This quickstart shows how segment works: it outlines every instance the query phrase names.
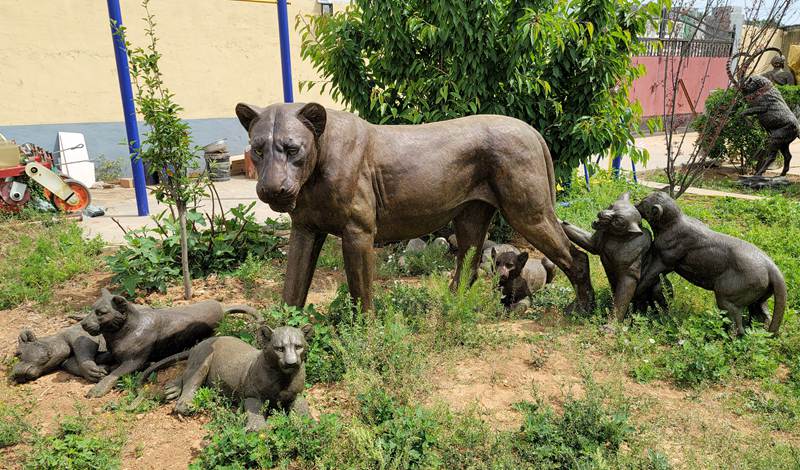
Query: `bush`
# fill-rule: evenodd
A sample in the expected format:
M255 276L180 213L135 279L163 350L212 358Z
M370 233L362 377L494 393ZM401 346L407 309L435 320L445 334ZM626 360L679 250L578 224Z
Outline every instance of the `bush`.
M429 290L423 286L415 286L395 281L388 289L379 292L374 301L375 311L382 319L396 315L401 315L411 330L415 333L422 329L433 306L433 299Z
M110 160L100 155L95 163L95 174L98 181L113 183L120 179L123 173L122 164L117 160Z
M193 278L204 277L212 273L232 272L249 257L263 260L283 256L277 248L281 241L275 232L282 224L268 219L265 226L260 225L254 220L253 209L255 202L247 206L241 205L231 209L228 213L218 215L208 222L203 212L191 211L187 212L188 228L189 267ZM125 236L127 245L108 258L108 266L114 274L113 282L121 286L128 295L134 296L138 290L165 292L168 285L181 276L179 224L177 220L163 213L154 218L157 228L146 227L128 232Z
M30 427L24 420L24 413L18 409L9 405L0 403L0 448L11 446L21 442L25 434L30 431Z
M453 269L454 263L454 257L449 253L449 249L429 242L422 251L414 252L405 252L403 244L397 244L392 247L384 249L381 255L378 271L381 277L413 276L421 276Z
M90 429L89 421L82 417L68 417L60 422L58 431L54 435L41 436L36 438L31 452L24 463L24 468L34 470L74 470L95 468L99 469L120 468L120 453L123 442L119 437L108 437L100 435Z
M85 240L80 226L71 221L60 219L55 221L42 221L40 225L36 225L36 230L26 230L26 226L16 226L12 224L0 231L0 301L0 309L11 308L25 301L46 302L51 299L55 287L77 275L94 270L98 265L98 258L104 242L99 238Z
M713 91L706 100L704 113L696 118L692 123L692 129L702 132L707 129L707 136L700 135L698 139L702 149L711 158L717 160L726 160L739 167L742 172L754 169L757 162L755 158L758 151L763 148L767 134L753 116L749 117L742 115L747 106L740 92L734 89L722 89ZM791 110L797 110L800 105L800 86L777 86ZM722 121L726 123L720 130L712 123ZM718 131L718 138L714 138Z

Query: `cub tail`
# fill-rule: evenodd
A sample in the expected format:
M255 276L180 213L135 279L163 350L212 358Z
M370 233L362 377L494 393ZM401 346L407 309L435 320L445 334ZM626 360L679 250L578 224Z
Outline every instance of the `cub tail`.
M139 387L145 382L152 373L174 364L180 361L188 358L191 350L186 350L167 357L153 364L142 373L139 379Z
M772 318L767 331L777 335L782 322L787 302L787 290L784 278L779 269L773 264L770 269L769 276L771 285L773 290L774 300L774 306Z

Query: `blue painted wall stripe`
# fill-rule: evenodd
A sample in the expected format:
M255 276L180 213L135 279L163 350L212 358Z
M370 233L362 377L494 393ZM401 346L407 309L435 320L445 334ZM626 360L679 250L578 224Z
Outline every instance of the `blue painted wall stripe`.
M124 122L106 122L104 123L82 123L0 126L0 133L20 144L30 142L52 151L57 148L57 132L78 132L84 134L88 151L91 159L103 158L120 161L125 176L131 176L126 131ZM213 118L211 119L193 119L187 120L192 130L192 137L195 144L201 146L221 138L227 138L229 152L233 155L242 154L248 143L247 133L236 118ZM139 125L143 139L148 131L147 126L140 120Z

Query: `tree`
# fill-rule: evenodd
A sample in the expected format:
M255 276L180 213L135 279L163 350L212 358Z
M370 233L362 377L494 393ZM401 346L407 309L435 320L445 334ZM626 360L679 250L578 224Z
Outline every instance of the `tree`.
M647 153L632 146L634 128L638 130L641 107L628 101L628 87L644 71L632 64L631 57L644 49L639 39L660 10L660 4L622 0L355 0L349 9L333 15L298 18L303 57L311 61L325 81L301 84L309 87L321 85L322 91L329 87L333 97L372 123L416 123L443 120L471 114L502 114L519 118L540 130L552 151L559 179L568 180L573 169L592 155L609 151L629 154L636 162L647 158Z
M662 80L658 85L664 88L663 113L661 118L663 122L667 165L664 171L667 177L669 195L677 199L701 178L719 152L720 147L731 141L736 145L753 147L752 136L746 133L731 136L731 128L735 133L737 126L750 120L740 114L746 107L740 92L735 89L730 90L730 83L716 100L710 96L706 103L706 113L687 127L678 112L679 88L687 68L687 62L695 46L708 41L704 37L709 36L713 39L722 33L717 28L715 14L729 6L728 0L710 0L703 5L691 0L673 0L671 11L664 20L664 27L661 34ZM753 73L752 67L778 31L775 25L780 24L796 0L757 0L744 9L745 25L738 51L741 56L735 65L736 75ZM706 71L695 96L688 97L694 102L698 102L702 95L708 91L706 80L711 61L709 57L702 66ZM697 131L697 138L691 146L688 137L690 131ZM747 158L742 156L741 163L742 172L747 166ZM756 122L749 122L750 126L761 126Z
M156 25L154 16L149 11L149 0L145 0L141 3L145 10L145 32L149 43L146 48L136 47L125 41L129 56L130 73L135 87L135 100L142 117L150 129L145 135L139 157L152 169L159 169L159 183L153 192L157 200L175 208L178 214L181 250L181 262L184 285L184 298L188 300L192 297L191 277L189 268L186 213L190 202L204 195L207 182L205 176L191 177L190 171L199 168L195 147L192 143L189 125L179 118L183 108L175 102L174 95L166 87L159 66L160 54L157 49Z

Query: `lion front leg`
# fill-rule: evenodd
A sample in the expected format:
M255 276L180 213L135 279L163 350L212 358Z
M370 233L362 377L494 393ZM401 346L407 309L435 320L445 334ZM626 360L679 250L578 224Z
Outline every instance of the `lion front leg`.
M247 420L245 429L249 432L258 431L266 428L267 424L262 410L265 403L260 398L249 397L244 400L244 406Z
M356 304L360 304L363 310L371 310L371 284L373 279L375 262L375 255L373 247L374 233L359 229L352 229L344 233L342 238L343 244L343 255L348 285L351 296Z
M300 307L304 306L321 249L327 236L326 233L313 232L301 226L293 226L290 236L286 276L283 291L283 301L289 305Z

